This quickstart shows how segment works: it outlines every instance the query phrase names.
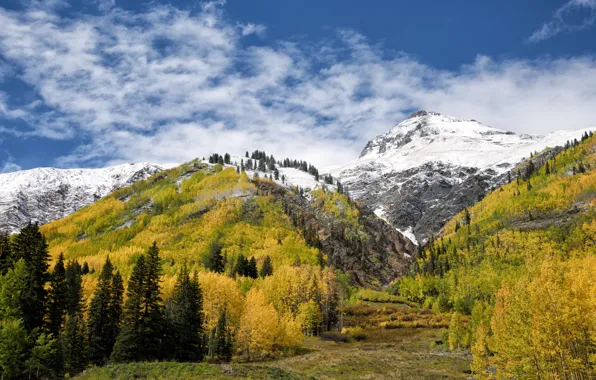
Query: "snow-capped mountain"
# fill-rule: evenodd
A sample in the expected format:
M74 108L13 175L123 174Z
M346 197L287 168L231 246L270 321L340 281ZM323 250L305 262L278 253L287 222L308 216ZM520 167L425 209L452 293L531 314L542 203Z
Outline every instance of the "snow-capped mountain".
M375 138L368 143L358 159L330 172L348 188L352 196L374 209L375 213L416 241L426 239L428 235L439 231L445 221L466 207L475 203L493 187L501 183L508 172L533 152L542 152L545 148L564 145L567 140L579 139L586 130L555 132L545 136L522 135L486 126L474 120L463 120L432 112L418 111L386 133Z
M9 173L0 174L0 231L11 233L16 232L30 221L42 224L64 217L114 191L118 189L129 185L136 181L147 178L165 168L159 165L146 163L133 163L98 169L71 169L39 168Z

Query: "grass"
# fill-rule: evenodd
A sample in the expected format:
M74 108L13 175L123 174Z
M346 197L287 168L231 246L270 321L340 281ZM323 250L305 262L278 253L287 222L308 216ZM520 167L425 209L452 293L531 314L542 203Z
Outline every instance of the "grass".
M300 355L266 362L221 364L195 363L135 363L90 369L76 379L83 380L154 379L172 380L177 379L336 379L410 379L414 380L447 379L469 379L470 355L465 353L453 353L446 351L441 341L444 330L439 328L430 328L426 325L436 317L447 320L446 316L423 309L412 309L405 305L369 302L346 308L343 333L333 333L343 339L332 339L328 337L306 337ZM393 320L395 325L389 328L383 324Z
M307 379L308 377L275 367L256 366L249 366L238 364L181 363L169 362L152 362L150 363L137 363L110 365L105 367L89 369L77 377L78 380L126 380L131 379L162 380L218 379L285 379L292 380Z

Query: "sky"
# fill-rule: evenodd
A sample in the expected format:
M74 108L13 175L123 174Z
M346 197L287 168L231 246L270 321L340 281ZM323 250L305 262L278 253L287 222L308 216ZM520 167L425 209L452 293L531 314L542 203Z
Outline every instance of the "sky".
M216 152L236 154L259 149L277 156L305 159L320 167L345 163L357 157L369 139L385 132L416 110L423 109L480 121L491 126L520 133L543 134L562 129L578 129L596 126L596 0L487 0L483 1L301 0L153 1L144 3L137 0L0 0L0 173L43 166L70 167L100 167L127 162L179 163Z

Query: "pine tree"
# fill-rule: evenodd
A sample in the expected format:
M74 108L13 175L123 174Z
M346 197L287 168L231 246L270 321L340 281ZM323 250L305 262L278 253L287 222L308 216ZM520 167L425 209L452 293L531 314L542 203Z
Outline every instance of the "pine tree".
M265 258L261 268L260 273L259 273L262 278L264 278L273 274L273 268L270 256L267 255Z
M162 351L163 341L166 331L166 326L160 294L159 280L161 273L161 263L159 257L159 250L155 242L149 249L146 254L138 259L128 284L127 301L124 310L124 319L122 327L115 344L111 359L117 362L158 360L168 355Z
M243 254L239 254L237 260L235 269L235 273L239 276L248 276L248 261Z
M212 356L220 360L227 362L231 361L233 348L232 344L233 338L229 326L227 311L224 309L220 314L217 325L213 334L214 338L213 340L213 345Z
M197 274L191 279L188 271L186 265L184 265L179 276L171 299L168 305L167 313L171 324L173 344L172 345L172 356L174 360L186 362L202 361L204 354L204 341L202 299L202 294L198 280Z
M143 308L143 295L146 267L145 260L145 256L140 256L134 266L128 283L127 294L127 299L123 311L124 318L121 330L118 336L110 359L117 362L128 362L141 360L139 338L138 338Z
M205 257L204 262L204 266L206 269L216 273L222 273L224 270L224 260L223 256L221 252L222 247L219 243L215 242L211 246L209 253Z
M123 302L124 288L122 276L117 270L112 279L112 289L108 312L108 322L104 330L107 336L106 339L106 346L110 348L107 350L108 356L112 351L121 328L121 322L123 310Z
M112 307L113 297L113 265L108 257L101 271L90 305L87 330L89 346L89 356L90 362L96 365L102 365L109 357L113 347L114 341L114 337L110 330L110 326L113 322L114 317L110 312Z
M247 272L247 277L250 277L254 279L258 278L258 271L256 261L256 260L253 255L248 263Z
M51 275L50 286L48 297L48 330L54 337L58 337L63 325L64 319L66 314L68 291L68 284L66 280L66 273L64 265L64 255L61 253Z
M68 316L65 325L64 331L61 335L60 339L64 362L64 370L71 376L81 372L87 367L87 353L86 330L82 312L77 312Z
M67 285L66 308L66 313L71 316L81 312L83 308L83 303L82 301L83 293L81 271L81 265L76 261L70 260L67 264L65 272L65 277Z
M8 270L12 267L13 263L10 246L9 238L7 234L0 232L0 275L6 274Z
M46 283L49 278L48 267L49 256L45 239L39 231L38 225L29 223L15 238L10 250L13 261L17 261L22 258L26 264L29 273L27 289L21 293L21 310L23 314L24 327L29 331L42 327L45 313L47 291L45 287Z

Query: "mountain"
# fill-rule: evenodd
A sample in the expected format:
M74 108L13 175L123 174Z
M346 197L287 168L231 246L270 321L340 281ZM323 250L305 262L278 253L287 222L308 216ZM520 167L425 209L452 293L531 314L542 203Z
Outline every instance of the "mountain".
M31 221L43 224L62 218L94 202L112 192L163 170L163 166L146 163L133 163L98 169L69 169L41 168L0 174L0 231L14 233Z
M375 138L366 145L359 158L330 172L349 189L351 196L374 209L375 213L406 234L414 241L425 242L429 235L437 233L448 219L479 200L491 189L503 183L509 171L534 152L542 152L545 148L563 145L569 140L580 138L585 131L566 131L554 132L546 136L521 135L487 126L473 120L458 119L433 112L418 111L386 133Z
M78 259L98 271L107 255L126 277L129 273L131 260L146 249L154 240L159 245L163 259L177 268L185 261L192 267L201 270L204 258L215 251L220 251L226 258L226 272L234 271L234 263L241 254L248 258L255 257L259 267L268 255L275 269L284 266L331 264L349 274L357 284L379 287L385 285L406 272L416 248L409 240L369 210L354 203L346 195L321 187L306 191L263 177L274 174L271 170L239 174L232 165L210 164L196 160L175 168L162 171L145 180L141 180L114 192L69 216L42 226L42 233L46 236L52 258L63 252L65 259ZM282 168L282 172L291 173L290 168ZM176 272L168 269L165 274Z
M452 349L469 347L473 355L472 368L477 378L594 378L596 348L593 338L596 334L596 167L596 137L585 133L580 142L573 142L548 159L532 160L515 169L511 181L492 191L479 202L459 213L448 221L439 236L425 247L413 263L409 275L396 281L394 288L401 296L442 312L457 311L450 325L449 344Z

